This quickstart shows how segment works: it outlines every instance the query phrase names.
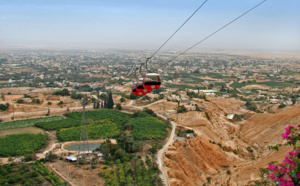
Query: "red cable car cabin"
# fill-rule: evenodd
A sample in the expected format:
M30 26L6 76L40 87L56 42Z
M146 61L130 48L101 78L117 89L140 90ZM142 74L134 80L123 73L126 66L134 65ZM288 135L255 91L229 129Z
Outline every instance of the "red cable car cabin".
M138 78L137 82L136 87L137 92L144 93L146 96L146 94L151 92L153 90L150 88L145 88L143 85L143 78Z
M136 84L138 83L134 82L133 83L132 90L132 94L135 96L142 96L146 95L146 93L138 92L136 88Z
M147 73L146 75L145 73L143 80L143 84L144 88L149 89L159 89L161 84L161 80L159 74L155 73Z

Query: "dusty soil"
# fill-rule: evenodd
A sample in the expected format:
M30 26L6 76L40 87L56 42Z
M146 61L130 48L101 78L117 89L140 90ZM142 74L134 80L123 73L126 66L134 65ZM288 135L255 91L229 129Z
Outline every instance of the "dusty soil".
M105 182L103 178L99 177L98 173L103 170L101 165L97 165L97 168L91 170L89 166L87 165L80 165L78 168L77 163L72 163L62 160L58 160L56 161L51 163L47 163L46 165L58 172L62 175L69 181L70 181L72 185L79 186L89 185L92 186L104 185Z
M26 128L11 129L7 130L0 130L0 137L13 134L18 134L31 133L35 134L40 133L44 133L44 130L34 127L28 127Z
M147 108L151 109L155 112L162 114L166 111L171 110L175 110L177 108L177 104L176 102L164 101L159 101L161 102L157 102L153 104L150 105L152 106L147 106Z

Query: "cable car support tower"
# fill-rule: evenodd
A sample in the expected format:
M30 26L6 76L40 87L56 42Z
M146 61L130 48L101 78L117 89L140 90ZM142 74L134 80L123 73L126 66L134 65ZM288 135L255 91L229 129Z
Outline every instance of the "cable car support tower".
M77 160L77 164L78 166L81 161L83 163L88 162L92 167L91 163L90 152L88 140L88 132L86 124L85 111L85 107L88 103L87 97L83 97L85 98L82 98L81 103L83 107L82 118L81 128L80 132L80 136L79 147Z

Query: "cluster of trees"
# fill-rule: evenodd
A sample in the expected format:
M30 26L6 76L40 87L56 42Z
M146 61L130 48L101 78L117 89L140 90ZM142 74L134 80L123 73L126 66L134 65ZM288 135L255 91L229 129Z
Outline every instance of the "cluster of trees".
M24 103L24 100L21 98L17 100L17 103L21 104L19 103Z
M94 150L103 152L103 157L107 166L104 166L104 171L99 173L99 177L100 176L105 178L105 184L108 185L122 186L129 185L157 185L161 184L161 180L159 178L159 173L158 166L155 161L155 156L144 155L143 149L144 141L135 141L132 136L128 135L124 132L117 138L118 144L112 144L110 140L106 140L102 145ZM141 152L139 157L136 156L138 152ZM135 152L135 155L131 154Z
M81 99L85 96L82 94L77 94L76 92L72 92L71 94L71 98L74 99Z
M227 92L227 87L226 89L224 85L222 85L220 91L221 92Z
M66 89L62 89L64 90L54 92L53 95L58 95L65 96L69 96L70 94L69 90L65 88Z
M297 97L298 99L299 95L291 95L291 100L293 104L293 105L297 103ZM298 92L300 93L300 89Z
M121 104L116 104L116 108L119 110L122 110L122 108Z
M147 186L154 185L162 185L162 181L159 177L159 171L156 163L152 161L152 159L147 156L146 157L146 162L148 166L148 169L145 165L144 161L141 159L135 157L131 160L127 162L122 163L119 159L115 161L115 166L108 167L103 171L101 175L105 178L105 184L108 185L116 186L135 185L143 185Z
M89 85L84 85L80 86L75 86L74 89L75 89L82 92L92 92L93 91L93 87L92 89Z
M4 111L8 110L9 106L9 103L5 103L7 104L0 104L0 111Z
M40 104L40 100L38 99L32 99L32 103L35 104Z
M153 110L149 109L147 107L143 109L143 113L144 112L153 117L157 117L157 116Z
M187 96L189 96L191 98L197 98L207 100L206 97L206 95L204 94L200 94L196 93L193 91L187 91Z
M31 96L26 94L24 94L23 97L26 98L31 98Z
M18 163L11 162L13 163L8 164L0 165L0 185L22 185L27 186L36 185L40 185L44 183L45 182L40 175L36 170L32 170L32 165L28 164Z
M186 134L191 133L195 135L194 131L189 129L187 130L183 130L179 129L177 132L177 136L184 137L186 137Z
M48 181L53 185L62 185L63 183L63 181L56 175L52 172L42 163L38 161L36 161L33 166L33 169L41 175Z
M33 152L40 149L45 145L47 140L46 136L43 135L39 133L40 134L18 134L8 135L2 138L0 138L0 157L16 156L35 153Z
M182 106L178 106L177 109L177 113L182 113L187 112L187 110L185 106L183 104Z
M103 98L102 98L104 102L104 105L101 107L105 108L112 109L114 105L114 102L112 96L112 92L111 91L106 95L107 94L103 95Z
M248 110L250 110L255 112L259 112L258 108L257 108L256 104L248 100L245 105L247 106Z

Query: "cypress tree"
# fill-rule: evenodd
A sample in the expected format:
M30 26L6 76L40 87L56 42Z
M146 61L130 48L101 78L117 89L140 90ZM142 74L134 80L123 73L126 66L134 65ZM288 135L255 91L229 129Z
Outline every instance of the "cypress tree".
M107 99L107 108L112 109L114 105L114 101L113 100L111 90L108 94Z

